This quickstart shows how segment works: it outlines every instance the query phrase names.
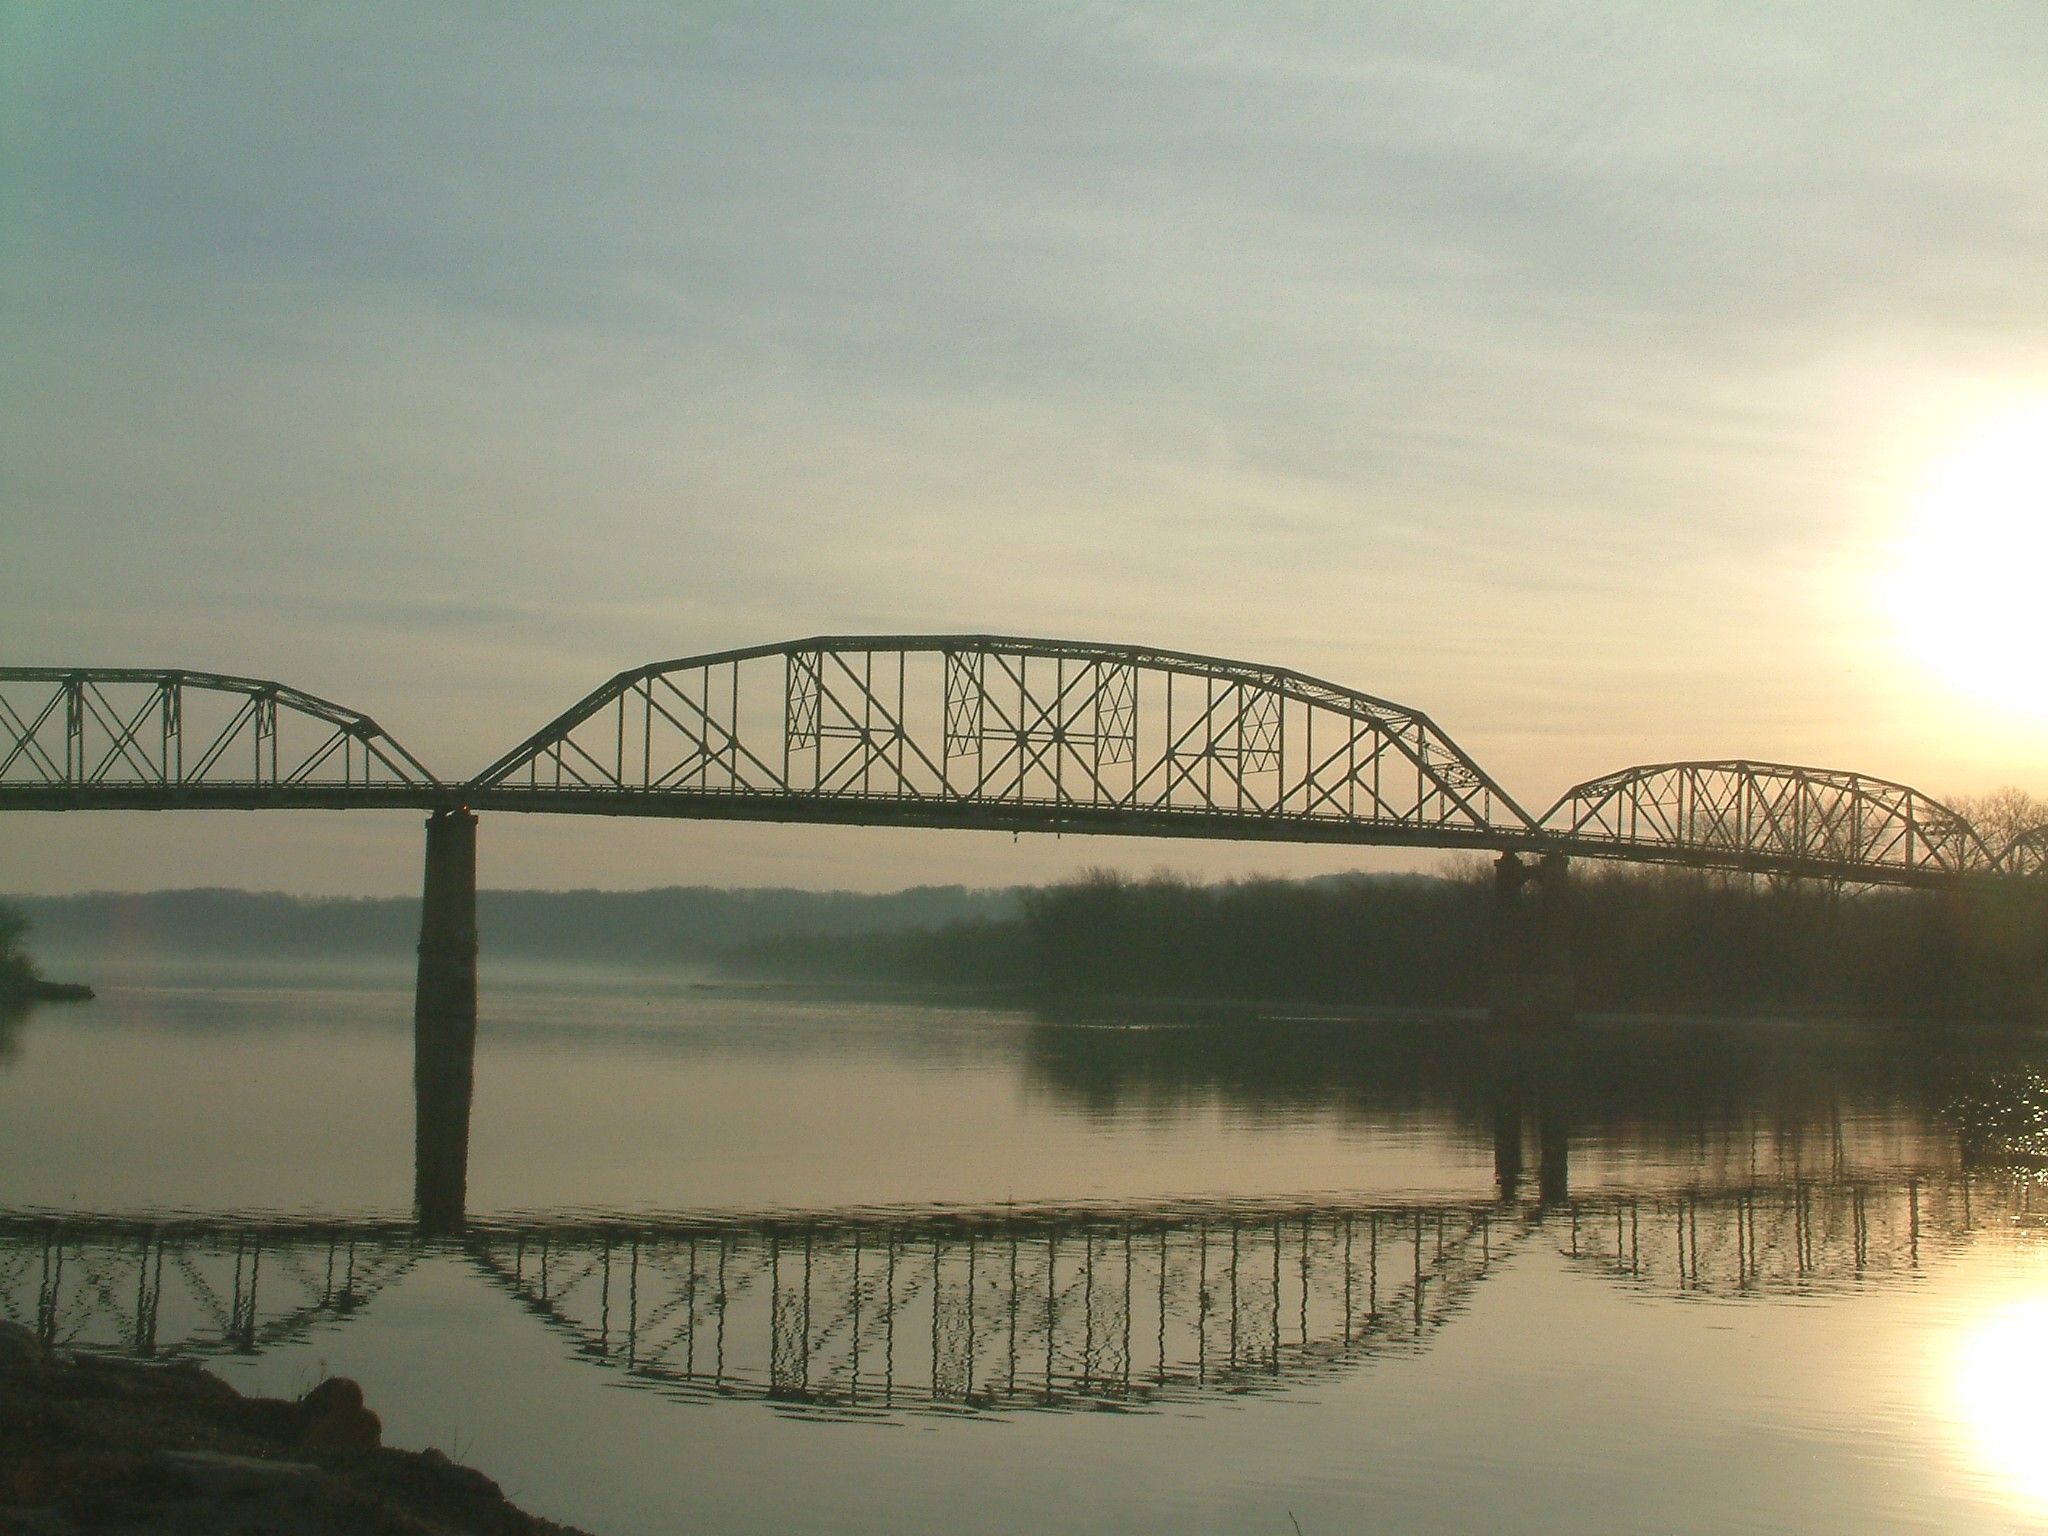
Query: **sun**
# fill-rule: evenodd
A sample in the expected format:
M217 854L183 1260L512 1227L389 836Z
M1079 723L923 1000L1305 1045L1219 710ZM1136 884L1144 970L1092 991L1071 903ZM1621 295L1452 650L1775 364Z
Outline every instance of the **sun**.
M1910 656L1948 686L2017 714L2048 720L2048 398L2010 413L1965 439L1936 461L1920 486L1883 587L1886 604Z

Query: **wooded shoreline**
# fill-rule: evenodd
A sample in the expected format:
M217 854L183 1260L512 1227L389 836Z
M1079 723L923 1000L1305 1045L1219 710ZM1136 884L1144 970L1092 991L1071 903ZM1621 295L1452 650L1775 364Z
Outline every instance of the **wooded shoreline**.
M1137 881L1106 871L1020 894L1017 915L872 934L779 934L731 947L722 965L733 976L828 983L907 983L1003 991L1054 1009L1117 1000L1185 998L1342 1007L1472 1009L1486 1006L1495 909L1487 871L1462 876L1200 883L1163 876ZM1946 1019L2039 1026L2048 1023L2048 890L2029 883L1970 892L1859 891L1678 870L1573 869L1566 941L1580 1007L1605 1012Z

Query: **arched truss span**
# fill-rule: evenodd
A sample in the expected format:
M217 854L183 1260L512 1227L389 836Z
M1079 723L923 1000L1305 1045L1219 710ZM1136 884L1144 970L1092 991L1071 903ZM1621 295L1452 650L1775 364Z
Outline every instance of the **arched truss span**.
M422 803L421 792L440 788L432 774L366 715L271 681L174 670L0 668L0 805L47 809L194 806L350 806Z
M1570 789L1543 818L1543 828L1566 850L1591 855L1820 878L1938 884L1993 869L1996 862L1965 817L1908 786L1849 772L1737 760L1636 766Z
M2048 877L2048 825L2041 825L2018 834L2000 855L1999 866L2004 873L2041 878Z
M638 814L1490 847L1534 834L1528 815L1424 714L1286 670L1172 652L1007 636L820 637L661 663L619 675L487 769L468 788L472 804L510 809L568 808Z

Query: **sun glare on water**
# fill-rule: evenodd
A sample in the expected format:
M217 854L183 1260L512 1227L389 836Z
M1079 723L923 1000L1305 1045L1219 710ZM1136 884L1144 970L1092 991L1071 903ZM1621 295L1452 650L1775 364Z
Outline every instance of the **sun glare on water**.
M1914 658L1950 686L2015 713L2048 721L2048 399L2010 414L1941 457L1922 484L1894 566L1885 581L1885 597L1907 649Z
M1955 1386L1957 1408L1978 1459L1990 1473L2033 1509L2048 1513L2048 1297L2036 1296L1998 1313L1966 1339L1958 1359Z

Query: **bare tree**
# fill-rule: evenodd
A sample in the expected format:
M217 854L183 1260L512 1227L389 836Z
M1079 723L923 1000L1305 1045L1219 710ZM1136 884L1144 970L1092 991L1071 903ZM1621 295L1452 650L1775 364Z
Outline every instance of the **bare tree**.
M37 970L22 946L30 927L28 917L18 909L5 904L0 904L0 992L27 987L37 979Z
M2006 785L1982 795L1952 797L1946 803L1970 821L1993 855L1999 855L2020 834L2048 824L2048 802L2016 786Z

